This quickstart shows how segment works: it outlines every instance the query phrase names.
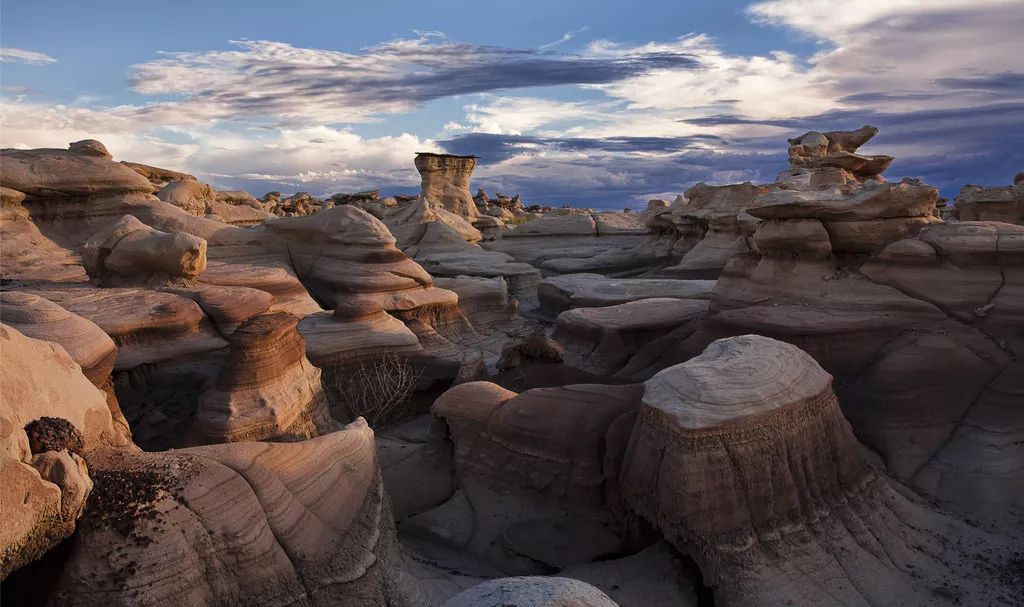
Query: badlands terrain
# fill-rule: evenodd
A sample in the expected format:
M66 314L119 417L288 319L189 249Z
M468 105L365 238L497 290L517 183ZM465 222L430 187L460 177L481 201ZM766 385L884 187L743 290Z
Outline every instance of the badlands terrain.
M221 605L447 607L927 606L1024 605L1024 172L1002 187L966 185L953 202L918 180L883 177L892 157L857 153L878 130L867 126L855 131L794 133L774 184L696 185L672 201L652 200L642 213L544 207L471 188L475 157L423 153L411 160L422 177L421 192L387 197L376 190L328 197L219 191L182 172L115 160L98 140L75 141L66 149L4 149L1 156L0 572L4 605L115 606Z

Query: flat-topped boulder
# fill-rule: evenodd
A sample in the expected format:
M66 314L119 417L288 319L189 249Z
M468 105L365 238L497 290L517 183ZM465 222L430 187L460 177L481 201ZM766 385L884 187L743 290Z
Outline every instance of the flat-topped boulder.
M126 161L121 161L122 164L130 168L149 180L151 184L158 188L162 188L170 182L184 180L196 180L196 177L190 174L144 164Z
M324 433L334 428L320 382L320 369L312 365L306 355L305 341L296 329L298 318L285 313L275 313L256 316L242 323L230 336L231 350L211 389L200 398L197 416L197 429L207 442L234 442L250 440L304 440Z
M716 282L712 280L651 279L611 279L598 274L568 274L547 278L541 281L538 287L538 295L542 304L548 311L556 314L571 308L611 306L637 300L664 297L679 299L709 299Z
M389 352L405 355L421 353L422 349L415 334L399 320L389 314L373 299L352 298L338 304L334 311L312 314L299 321L298 330L305 340L307 357L316 365L323 368L339 365L355 364L376 359Z
M597 225L593 218L589 215L573 215L544 217L540 219L523 223L510 229L503 233L503 238L531 237L578 236L597 236Z
M655 361L665 349L662 338L680 341L697 329L698 322L709 309L709 301L666 298L649 298L606 307L569 309L558 315L553 338L564 346L564 359L567 364L596 375L614 375L639 371Z
M191 299L170 293L137 288L108 288L100 289L83 287L57 290L37 290L33 292L96 324L113 339L118 348L114 370L118 371L183 355L216 350L227 346L227 342L216 333L200 306Z
M81 197L114 193L129 192L150 193L154 188L147 179L132 169L95 152L94 148L79 148L73 150L51 149L0 149L0 185L22 192L30 197L45 198Z

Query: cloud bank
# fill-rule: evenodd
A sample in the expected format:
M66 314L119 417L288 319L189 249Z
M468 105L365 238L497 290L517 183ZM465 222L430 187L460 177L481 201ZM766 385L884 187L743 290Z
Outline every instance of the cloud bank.
M374 187L410 191L419 183L411 162L414 151L441 150L482 156L475 182L493 191L522 192L525 201L616 208L641 205L648 197L675 195L696 182L770 181L785 165L785 138L810 130L831 130L873 124L882 130L871 148L898 157L889 174L919 176L951 195L967 182L1006 183L1024 166L1024 79L1016 46L1024 21L1019 0L849 1L840 12L827 0L772 0L747 6L746 17L763 27L784 28L815 42L818 50L807 56L779 50L757 55L728 54L710 37L699 33L636 45L595 39L574 53L560 52L563 44L587 34L583 27L539 48L515 48L455 42L436 32L417 32L413 38L393 40L350 53L263 40L237 40L226 50L171 52L134 66L129 76L132 90L148 102L110 107L90 103L55 105L5 86L0 112L4 146L59 146L87 136L102 139L118 157L190 171L222 187L323 193ZM384 132L389 121L440 101L462 117L425 129L371 137L358 134L365 125ZM38 62L53 62L46 54L4 49L4 61Z

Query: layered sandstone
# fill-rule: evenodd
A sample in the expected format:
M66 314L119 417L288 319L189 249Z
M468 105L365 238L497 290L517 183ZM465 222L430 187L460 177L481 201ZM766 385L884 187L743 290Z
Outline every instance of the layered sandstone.
M757 221L744 212L756 197L771 190L774 186L746 183L714 187L700 182L688 190L671 205L654 209L647 214L646 223L654 232L652 245L659 257L675 262L662 270L667 275L682 278L715 278L733 255L750 251L752 247L751 240Z
M582 273L584 274L570 274L547 278L541 281L538 287L538 294L541 304L547 311L556 314L571 308L590 307L601 307L621 304L642 299L659 298L692 299L709 299L716 283L712 280L650 279L609 279L602 275Z
M133 455L108 454L94 462L96 508L88 512L56 588L54 605L166 604L294 604L308 600L317 604L412 605L439 602L401 570L394 545L394 529L376 461L373 434L361 419L339 431L298 443L239 443Z
M286 313L259 315L242 323L230 336L231 352L220 371L212 389L201 397L197 419L197 429L207 442L231 442L257 440L302 440L323 434L334 427L320 382L320 370L312 365L306 357L305 341L297 330L298 319Z

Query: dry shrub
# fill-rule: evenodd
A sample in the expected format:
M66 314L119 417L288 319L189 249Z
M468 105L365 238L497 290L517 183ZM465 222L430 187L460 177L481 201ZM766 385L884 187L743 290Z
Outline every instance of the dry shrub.
M421 374L407 359L392 352L387 352L380 358L334 369L327 375L325 383L333 406L345 414L351 420L362 415L371 427L377 428L403 419L412 414L412 396Z

